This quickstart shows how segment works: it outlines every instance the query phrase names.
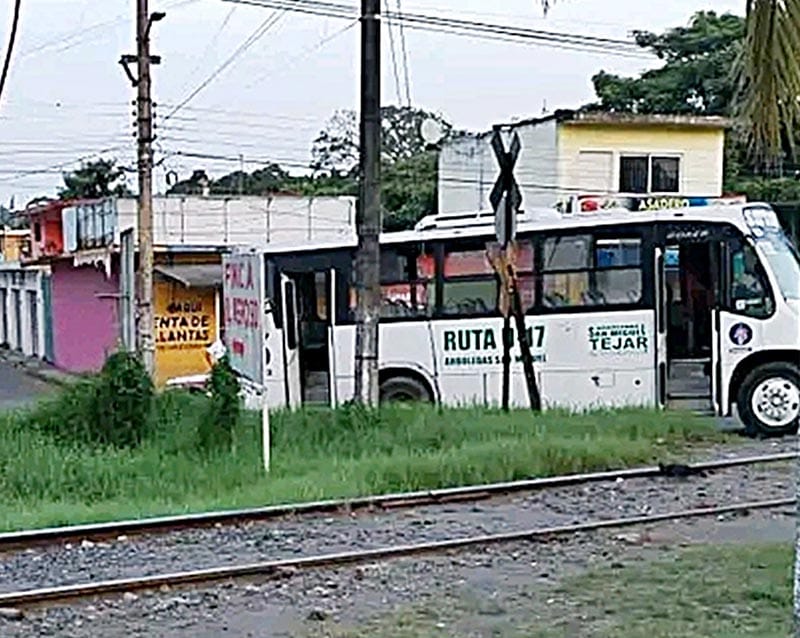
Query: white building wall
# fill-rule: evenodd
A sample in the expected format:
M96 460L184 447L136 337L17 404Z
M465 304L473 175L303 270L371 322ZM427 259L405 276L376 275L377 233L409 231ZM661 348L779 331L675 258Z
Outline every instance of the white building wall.
M324 197L314 198L287 196L263 197L225 197L171 196L154 198L154 241L155 245L224 246L274 244L303 244L320 241L349 241L355 238L355 197ZM132 227L136 233L137 200L133 199L118 199L117 204L118 223L115 243L119 243L119 232Z
M444 144L439 159L439 183L438 206L440 214L491 209L489 196L500 171L491 144L491 133L458 138ZM522 209L554 205L558 200L558 169L556 124L555 119L534 124L524 124L513 127L520 137L521 149L514 171L523 197ZM506 148L508 148L508 139L506 135Z
M42 288L43 269L31 267L26 269L13 262L0 266L0 341L10 349L20 352L27 356L35 356L43 359L45 355L45 315Z

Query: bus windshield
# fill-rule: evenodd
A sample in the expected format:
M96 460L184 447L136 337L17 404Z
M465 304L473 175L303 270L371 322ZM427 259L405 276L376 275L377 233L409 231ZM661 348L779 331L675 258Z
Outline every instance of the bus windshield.
M766 236L759 238L756 242L760 250L767 260L769 266L773 271L782 295L786 299L800 299L800 259L796 250L786 236L782 233L771 233Z

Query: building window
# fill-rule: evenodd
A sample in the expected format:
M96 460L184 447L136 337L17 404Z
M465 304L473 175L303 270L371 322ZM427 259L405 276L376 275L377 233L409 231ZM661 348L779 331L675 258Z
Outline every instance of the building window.
M586 234L548 238L543 242L542 257L542 302L545 308L556 308L639 304L642 297L641 239L634 237L595 238Z
M680 159L676 157L641 155L643 156L621 156L620 161L620 184L619 189L621 193L643 194L648 193L678 193L680 189Z

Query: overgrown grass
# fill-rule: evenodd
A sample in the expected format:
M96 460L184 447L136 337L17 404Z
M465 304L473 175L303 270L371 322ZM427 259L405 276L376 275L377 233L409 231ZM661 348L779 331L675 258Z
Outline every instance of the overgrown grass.
M30 412L0 416L0 528L11 529L335 497L468 484L627 466L651 462L684 449L689 445L723 439L712 422L691 415L633 410L572 415L550 412L534 417L528 412L503 413L484 409L439 410L428 407L388 407L375 414L357 408L274 413L272 417L272 471L267 477L262 469L260 415L247 414L233 431L232 444L210 453L198 451L198 430L209 414L207 398L168 392L156 398L148 434L137 448L92 446L53 438L49 433L52 419L73 418L63 397Z
M375 636L398 638L456 638L467 634L508 638L789 638L791 630L792 572L792 548L787 545L731 545L701 546L668 553L669 559L631 561L629 565L618 569L603 568L568 577L558 586L530 585L528 590L510 587L491 598L474 584L457 587L423 598L423 602L393 610L353 625L326 623L321 627L308 626L307 638L325 635L331 638L371 638Z
M602 569L567 580L556 593L559 603L569 603L571 619L581 618L581 635L621 638L711 638L787 638L791 629L792 574L791 547L786 545L730 545L690 548L678 554L674 560L640 564L618 570ZM545 628L533 626L527 634L531 638L554 638L562 636L565 629L570 627L569 619L564 618Z

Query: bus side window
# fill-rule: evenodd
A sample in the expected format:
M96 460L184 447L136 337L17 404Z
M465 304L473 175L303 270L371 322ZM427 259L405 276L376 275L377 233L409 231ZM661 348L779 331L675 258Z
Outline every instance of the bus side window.
M542 305L547 308L628 305L641 303L642 296L641 237L594 237L588 233L579 235L550 237L544 240L542 250Z
M443 263L443 296L441 314L453 317L488 316L496 314L497 310L498 285L493 266L487 256L485 243L475 243L466 245L462 243L446 247Z
M430 317L435 297L433 256L417 244L387 246L381 249L381 319L417 319ZM353 290L351 297L352 308L355 309L355 295Z
M749 244L742 241L736 241L731 245L730 260L731 283L730 298L733 312L744 315L759 318L770 316L774 310L774 302L770 294L765 272L753 247Z

